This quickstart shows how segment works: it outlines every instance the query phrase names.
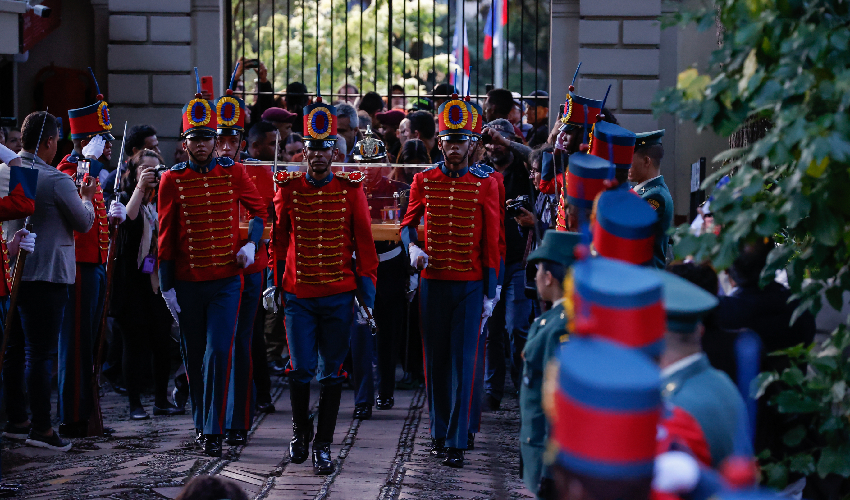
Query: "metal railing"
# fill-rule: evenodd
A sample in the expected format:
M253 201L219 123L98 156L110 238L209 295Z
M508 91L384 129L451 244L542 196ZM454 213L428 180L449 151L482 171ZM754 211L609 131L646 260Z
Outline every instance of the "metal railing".
M434 86L449 82L449 78L456 70L461 76L464 63L455 57L452 37L466 29L469 63L472 68L467 93L483 97L492 86L502 87L526 95L537 89L548 89L549 39L549 2L534 0L228 0L226 14L226 57L229 72L239 58L260 60L265 64L274 94L284 95L287 83L298 81L304 83L314 96L317 67L321 64L321 94L333 98L355 95L337 91L350 85L357 87L356 97L373 90L391 102L392 85L401 85L404 93L394 95L409 100L430 97ZM485 29L489 22L504 42L496 44L489 59L484 56ZM496 11L500 1L507 5L506 25L487 17L491 10ZM246 90L251 93L251 85L247 81Z

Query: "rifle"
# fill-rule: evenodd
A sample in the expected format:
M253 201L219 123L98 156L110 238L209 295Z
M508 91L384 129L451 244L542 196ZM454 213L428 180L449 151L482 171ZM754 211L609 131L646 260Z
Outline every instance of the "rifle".
M17 301L19 288L27 256L29 252L19 248L18 255L12 277L12 284L10 290L10 303L4 327L2 343L0 347L0 374L2 371L5 355L15 315L17 311ZM25 228L31 232L33 228L32 224L28 223Z
M109 227L109 243L106 266L106 286L101 319L96 338L95 344L96 348L90 389L92 397L92 406L88 421L87 436L104 436L103 420L100 402L100 395L102 368L105 361L107 320L111 299L115 263L117 248L117 232L118 224L114 222ZM118 161L115 186L120 186L121 171L126 135L126 121L125 129ZM115 195L117 201L119 194L116 190Z

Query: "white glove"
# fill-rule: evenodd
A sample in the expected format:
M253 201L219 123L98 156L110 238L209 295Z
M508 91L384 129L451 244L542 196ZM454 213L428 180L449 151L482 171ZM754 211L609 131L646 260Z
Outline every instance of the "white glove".
M279 309L280 305L280 295L277 290L277 287L271 286L263 292L263 306L266 311L273 313L277 313Z
M2 144L0 144L0 163L3 163L9 165L11 161L19 157L20 156Z
M483 299L483 310L482 319L485 320L491 316L495 306L496 301L490 298L485 295Z
M700 478L699 466L694 458L688 454L680 451L670 451L657 456L654 463L654 471L652 485L653 490L678 494L691 492L696 486Z
M427 268L429 257L419 246L415 245L411 245L409 248L410 256L410 260L411 266L418 269L417 262L420 256L424 258L424 267Z
M175 321L179 323L178 314L181 310L176 297L176 292L173 288L169 290L163 290L161 293L171 314Z
M121 203L117 201L113 201L108 212L108 219L110 223L115 222L119 224L123 223L126 219L127 212L125 206Z
M21 250L32 253L34 250L36 234L24 229L19 229L14 235L12 239L7 246L9 253L15 255Z
M414 298L416 290L419 284L419 275L420 274L417 273L410 275L408 289L407 294L407 299L410 303Z
M82 152L83 156L89 158L98 159L103 153L105 146L106 141L102 136L98 135L93 137L87 145L83 147Z
M356 322L361 325L370 325L370 321L369 318L373 310L372 308L360 306L357 311Z
M248 242L237 252L236 259L237 264L244 268L248 267L254 263L254 258L256 250L256 245L252 242Z

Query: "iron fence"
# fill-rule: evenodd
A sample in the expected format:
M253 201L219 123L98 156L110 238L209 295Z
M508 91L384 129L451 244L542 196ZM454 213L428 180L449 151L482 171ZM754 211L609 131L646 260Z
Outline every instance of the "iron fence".
M312 94L317 68L321 64L321 95L339 97L346 94L339 89L354 85L360 95L373 90L391 101L392 85L400 85L406 99L428 97L436 85L447 82L455 71L462 76L464 63L455 56L453 37L467 38L468 56L466 62L472 69L468 84L470 95L481 96L492 86L502 87L526 95L537 89L547 89L549 70L549 2L534 0L228 0L226 57L229 73L240 56L246 60L257 58L265 64L274 93L284 95L286 84L296 81L305 83ZM486 28L497 38L490 57L485 54ZM246 81L246 90L250 91L250 83Z

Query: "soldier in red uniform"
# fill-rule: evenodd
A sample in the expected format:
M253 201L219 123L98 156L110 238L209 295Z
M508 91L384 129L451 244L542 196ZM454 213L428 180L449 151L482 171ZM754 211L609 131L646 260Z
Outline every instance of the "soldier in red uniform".
M83 437L87 435L88 421L92 403L91 384L94 340L101 321L106 283L105 267L109 242L109 225L113 220L120 224L126 217L126 207L116 200L107 212L99 179L100 170L111 160L112 127L107 104L102 94L98 93L97 102L83 108L69 110L69 121L74 150L59 163L57 169L75 178L79 178L78 162L88 162L88 175L93 178L96 185L96 193L93 199L95 223L86 233L74 232L76 259L76 278L74 286L70 287L69 297L59 338L59 358L58 369L60 434L66 437Z
M446 160L414 176L407 213L402 223L402 240L407 248L413 266L423 270L420 288L422 334L425 354L426 385L429 396L433 455L446 457L442 464L463 468L463 454L467 446L475 362L483 311L490 308L496 294L497 274L500 263L499 241L500 227L499 191L496 182L484 168L469 164L470 140L473 124L469 106L455 95L440 107L438 115L439 146ZM425 220L424 250L418 246L417 225L424 214Z
M254 418L255 400L263 404L271 404L269 375L265 357L265 344L263 338L263 321L257 321L260 312L264 312L260 302L268 264L267 240L261 238L254 262L243 270L243 286L238 317L227 401L228 406L226 426L227 431L226 440L229 445L244 445L247 441L247 433ZM218 118L218 155L236 161L245 145L243 137L246 110L244 101L233 95L232 82L225 95L216 101L216 111ZM261 196L266 207L272 207L274 192L271 172L261 165L236 162L232 169L244 169Z
M244 269L254 263L256 250L262 235L267 208L244 168L238 168L230 158L213 156L216 144L217 118L213 105L202 97L198 82L198 94L183 108L183 146L191 161L175 165L162 175L158 198L159 236L158 243L159 273L163 297L180 327L182 353L187 372L197 439L203 439L205 452L210 456L221 456L227 409L227 398ZM239 237L239 204L245 207L250 218L247 244Z
M309 383L315 375L321 385L317 425L312 450L313 471L319 475L331 474L334 469L330 450L339 408L342 384L346 375L342 368L348 349L355 297L362 308L373 309L378 262L371 230L371 222L365 193L360 184L365 176L361 171L331 173L331 160L336 153L336 110L317 97L316 102L304 108L304 118L306 173L281 171L274 175L279 188L275 196L276 224L274 230L275 281L285 305L285 323L291 358L287 367L290 378L290 397L293 415L293 437L289 445L292 463L302 463L308 458L308 445L314 434L310 405ZM356 251L356 264L351 258Z

